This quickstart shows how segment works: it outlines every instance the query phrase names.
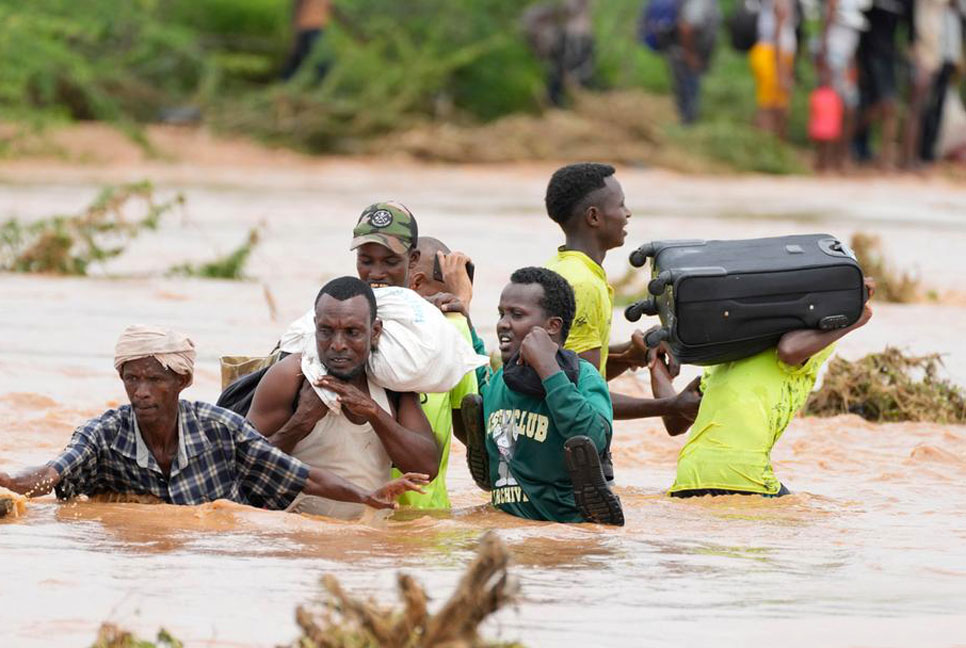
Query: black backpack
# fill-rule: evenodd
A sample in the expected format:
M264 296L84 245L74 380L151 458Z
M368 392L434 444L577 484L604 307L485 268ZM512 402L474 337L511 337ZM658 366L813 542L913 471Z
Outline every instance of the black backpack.
M760 0L739 0L734 11L726 20L732 47L738 51L745 52L749 50L756 44L758 37L757 23L761 7Z

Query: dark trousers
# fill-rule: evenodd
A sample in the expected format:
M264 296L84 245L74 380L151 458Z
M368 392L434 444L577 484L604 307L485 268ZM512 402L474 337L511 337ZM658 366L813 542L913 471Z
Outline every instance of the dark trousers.
M317 41L323 34L323 29L310 29L300 31L296 33L295 42L292 50L282 70L282 78L287 81L294 76L305 60L311 53ZM323 63L319 63L316 67L316 80L320 80L327 73L327 66Z
M955 69L953 64L946 62L935 76L926 105L923 110L919 152L920 158L925 161L932 161L936 159L935 150L941 126L943 109L947 90Z
M693 69L685 60L683 49L673 44L668 50L666 58L668 63L676 107L682 124L687 125L693 124L697 120L699 109L701 71Z

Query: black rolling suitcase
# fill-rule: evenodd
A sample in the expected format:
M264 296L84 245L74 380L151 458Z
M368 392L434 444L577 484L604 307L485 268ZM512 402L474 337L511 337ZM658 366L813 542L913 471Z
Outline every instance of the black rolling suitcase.
M688 364L707 365L729 362L754 355L776 344L783 333L801 328L830 329L847 327L859 319L867 296L862 272L851 249L828 233L768 238L725 241L681 240L658 241L643 245L630 255L631 265L641 268L650 258L651 274L648 291L652 296L631 305L624 312L628 320L636 321L643 315L659 315L662 326L648 335L646 342L651 347L666 339L679 362Z

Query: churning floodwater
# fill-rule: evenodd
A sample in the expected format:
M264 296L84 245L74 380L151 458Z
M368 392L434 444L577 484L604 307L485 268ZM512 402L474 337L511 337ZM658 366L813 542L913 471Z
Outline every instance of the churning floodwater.
M682 440L667 437L653 421L616 424L615 461L628 524L623 528L524 522L492 510L470 481L459 444L455 444L448 477L454 506L451 514L425 515L405 511L352 524L264 511L222 502L195 507L34 500L23 518L0 521L0 646L89 646L102 620L151 636L163 625L189 645L272 646L295 638L294 607L319 596L321 574L332 573L353 593L394 601L397 569L415 574L439 604L449 595L485 529L496 529L509 546L522 591L519 603L486 623L486 635L536 646L966 646L966 427L931 424L872 425L854 416L795 419L773 453L776 472L795 494L779 500L737 496L679 501L664 497ZM355 271L347 234L364 205L396 197L414 209L422 231L470 253L478 267L473 320L492 344L496 299L511 270L549 258L560 236L541 211L542 189L554 166L461 168L329 162L301 169L167 171L159 176L161 194L183 189L188 205L88 279L0 275L0 470L13 471L51 459L67 441L74 426L125 399L111 362L114 340L127 323L148 322L177 327L192 335L200 351L196 380L185 397L213 401L219 392L218 355L267 353L286 323L304 311L322 281ZM847 238L855 230L879 233L892 259L941 293L956 290L966 268L966 191L945 185L833 183L810 180L692 179L656 172L621 170L619 174L633 212L626 249L652 238L738 237L826 230ZM943 351L949 374L966 384L965 307L955 298L940 303L878 306L871 325L841 343L839 352L852 358L892 343L917 352ZM96 182L74 174L0 184L0 219L77 212L96 192ZM209 259L240 244L249 228L263 222L263 238L247 269L253 280L234 282L162 277L174 263ZM612 252L605 265L613 277L624 273L626 253ZM645 374L618 382L624 392L642 392ZM615 335L624 337L632 328L615 312Z

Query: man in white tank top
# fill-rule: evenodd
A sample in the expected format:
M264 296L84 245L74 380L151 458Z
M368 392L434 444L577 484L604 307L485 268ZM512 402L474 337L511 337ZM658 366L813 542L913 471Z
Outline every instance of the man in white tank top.
M424 473L434 480L438 472L439 450L428 421L421 408L417 395L411 393L391 394L369 381L365 370L369 354L377 345L383 324L376 317L375 297L369 285L355 277L342 277L325 284L315 303L316 347L319 359L328 372L318 385L339 395L339 411L327 409L302 375L301 354L292 354L271 367L258 386L247 418L273 445L312 466L330 471L365 488L376 487L388 481L393 465L404 472ZM356 519L362 515L365 506L313 496L299 496L289 510L346 519Z

